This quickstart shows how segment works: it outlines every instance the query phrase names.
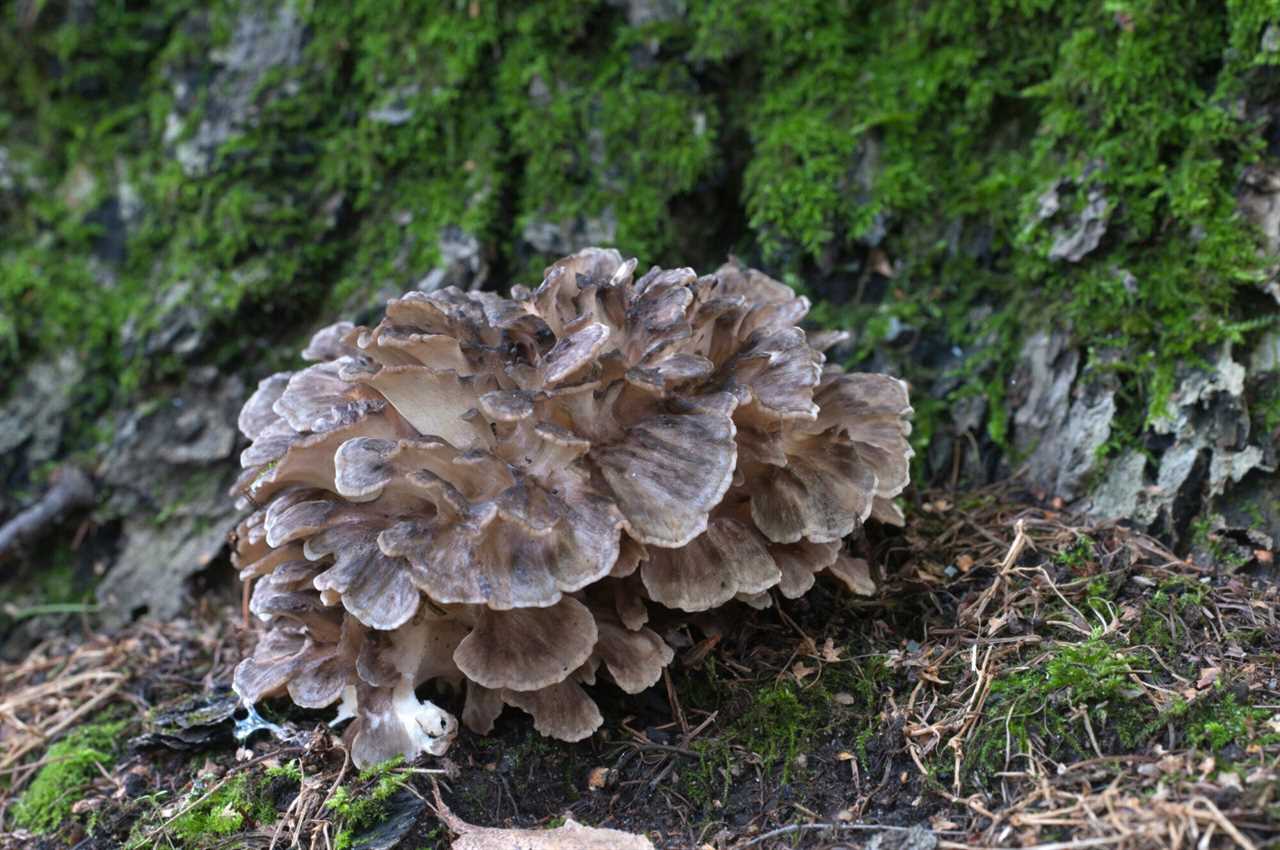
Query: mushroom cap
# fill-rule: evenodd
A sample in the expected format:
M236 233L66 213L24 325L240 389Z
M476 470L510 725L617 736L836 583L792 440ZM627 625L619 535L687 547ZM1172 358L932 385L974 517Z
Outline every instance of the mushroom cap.
M454 652L454 661L467 678L486 688L531 691L548 687L564 680L590 657L598 637L596 622L588 608L572 597L564 597L555 606L501 611L484 610L480 615L479 621Z
M537 288L513 287L511 297L451 288L393 298L376 326L335 323L319 330L303 352L307 367L266 377L246 402L238 423L248 441L235 494L253 511L238 525L233 563L254 586L250 607L264 631L255 650L236 670L234 687L246 701L287 694L301 706L341 705L353 759L362 767L397 754L442 753L457 727L452 718L414 693L431 680L466 684L465 725L485 733L506 704L527 711L540 731L569 741L586 737L600 725L600 713L585 689L600 673L633 694L656 683L674 653L647 624L653 604L709 624L730 603L767 607L774 587L787 599L803 595L825 570L860 592L874 591L868 564L841 553L842 541L868 520L902 524L894 499L907 484L911 456L908 387L890 376L846 372L826 362L823 352L840 333L808 334L798 326L810 305L787 286L732 260L711 275L656 267L636 277L637 262L609 249L588 248L549 266Z

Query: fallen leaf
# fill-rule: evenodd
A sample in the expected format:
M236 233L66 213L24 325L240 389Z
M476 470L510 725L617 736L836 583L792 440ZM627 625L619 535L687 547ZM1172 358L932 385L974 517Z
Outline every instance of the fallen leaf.
M1218 679L1220 672L1220 667L1206 667L1201 670L1196 685L1197 688L1202 690L1211 687Z
M791 667L791 672L797 680L802 680L816 672L817 668L809 666L802 661L798 661Z
M589 772L588 779L588 787L594 791L603 790L607 785L611 777L612 771L610 768L601 766L594 768Z
M841 751L836 756L837 760L842 761L849 761L855 758L854 754L847 751Z
M841 705L849 706L855 704L856 700L854 696L846 692L836 692L833 696L834 701Z
M616 830L582 826L568 817L562 826L552 829L509 829L481 827L469 824L454 815L444 803L437 786L435 793L437 815L451 831L459 836L451 844L452 850L567 850L656 850L651 841L643 836Z
M971 556L967 554L962 554L956 558L956 567L963 573L968 573L973 567L975 563L975 559Z
M841 661L841 657L842 649L835 647L833 639L828 637L824 642L821 652L822 660L829 663L833 663Z

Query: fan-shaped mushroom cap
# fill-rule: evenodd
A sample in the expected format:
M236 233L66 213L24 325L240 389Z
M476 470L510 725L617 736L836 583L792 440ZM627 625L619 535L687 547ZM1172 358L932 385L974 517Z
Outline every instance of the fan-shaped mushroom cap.
M759 593L776 584L781 576L764 540L749 526L732 518L717 518L710 523L705 533L696 538L688 545L678 549L651 549L649 559L640 567L643 581L651 599L668 607L689 611L702 611L724 604L740 593Z
M875 594L876 586L870 572L869 564L863 559L850 557L842 554L827 569L845 585L853 593L864 596L870 596Z
M733 600L757 607L805 593L824 569L861 593L873 589L868 564L841 554L842 539L868 521L903 522L893 500L908 483L910 412L906 384L886 376L842 372L821 353L841 336L800 330L809 303L786 286L732 260L712 275L656 267L635 278L636 264L610 249L586 249L551 265L537 288L513 287L511 297L449 289L394 298L376 327L340 322L318 331L302 354L311 366L265 378L246 403L238 422L248 441L235 493L254 510L238 525L233 562L244 579L256 581L249 608L264 626L257 648L236 669L234 687L246 701L288 693L300 706L317 707L340 701L353 760L362 767L393 756L443 752L457 727L451 716L414 695L427 682L466 683L465 724L486 733L507 704L532 714L537 730L570 741L588 736L602 723L598 708L581 686L611 681L631 693L654 685L673 650L647 624L654 603L710 628Z
M598 636L595 620L586 606L571 597L565 597L552 607L482 612L476 626L460 644L453 655L458 668L471 680L487 688L533 691L561 682L589 658Z
M594 733L604 721L596 704L575 680L569 679L538 690L524 692L503 690L503 701L533 716L535 729L545 735L571 742L582 740Z
M620 624L606 620L597 620L599 639L594 651L604 663L615 682L627 693L639 693L654 685L661 678L662 670L673 660L674 652L658 634L646 628L631 630Z

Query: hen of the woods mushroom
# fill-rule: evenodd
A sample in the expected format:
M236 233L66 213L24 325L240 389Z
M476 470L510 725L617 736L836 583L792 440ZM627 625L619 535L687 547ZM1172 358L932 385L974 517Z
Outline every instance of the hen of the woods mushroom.
M826 570L858 590L868 583L866 564L842 552L842 540L869 518L899 525L903 518L892 501L908 482L910 411L905 383L885 375L844 373L820 353L839 337L799 330L809 302L759 272L730 264L702 278L686 267L634 275L636 263L611 250L588 249L551 265L537 290L515 287L509 300L486 292L411 292L391 302L374 329L342 323L320 330L303 353L310 367L267 377L245 405L238 424L250 441L237 491L254 510L239 526L235 564L253 585L251 610L265 625L255 652L235 670L234 688L247 703L285 693L302 708L339 706L354 763L364 767L393 757L444 752L457 730L453 716L414 695L418 686L436 679L466 687L462 721L475 732L488 733L505 704L528 712L541 733L572 742L591 735L603 719L584 687L606 676L630 694L657 683L674 652L647 623L651 613L702 612L736 601L763 608L771 590L797 598Z

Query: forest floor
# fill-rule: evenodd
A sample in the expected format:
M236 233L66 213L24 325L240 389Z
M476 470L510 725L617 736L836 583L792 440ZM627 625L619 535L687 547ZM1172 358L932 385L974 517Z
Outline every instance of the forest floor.
M1210 538L1200 542L1211 557L1181 559L1150 538L1114 525L1082 524L1036 495L1008 486L974 493L925 495L904 531L873 541L883 581L877 598L862 599L821 583L808 596L721 625L718 635L685 632L666 682L634 698L596 687L606 725L588 741L571 745L541 738L525 715L509 710L488 739L463 733L445 757L358 774L321 715L269 704L262 711L279 729L238 742L231 732L242 712L225 690L233 667L253 640L236 605L206 602L180 622L142 622L109 636L86 630L47 642L20 664L0 666L0 847L47 848L447 848L451 833L435 813L435 787L457 817L486 826L550 828L570 817L583 824L645 833L658 848L996 848L1260 848L1280 846L1280 591L1269 551L1242 557ZM437 701L456 712L459 699L444 693Z

